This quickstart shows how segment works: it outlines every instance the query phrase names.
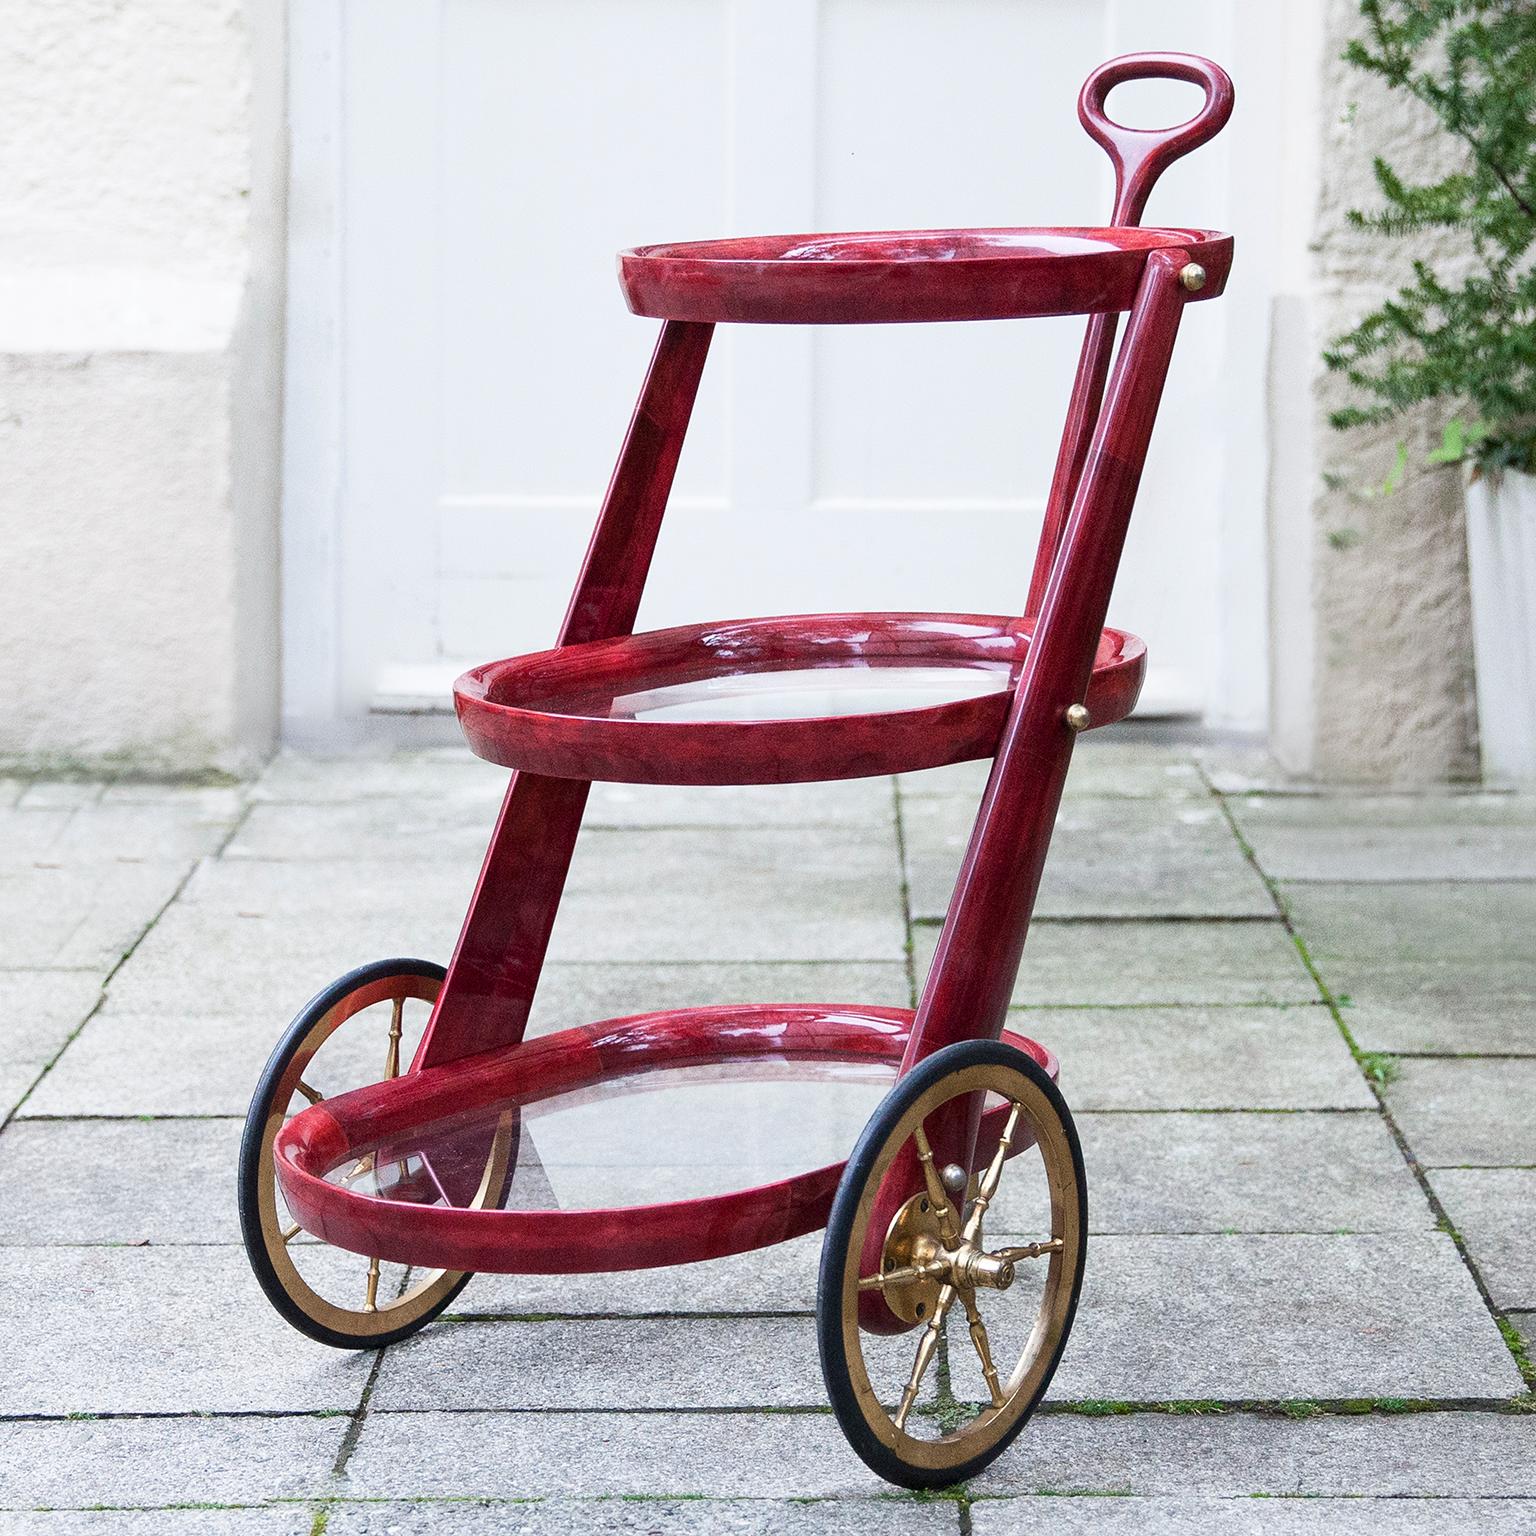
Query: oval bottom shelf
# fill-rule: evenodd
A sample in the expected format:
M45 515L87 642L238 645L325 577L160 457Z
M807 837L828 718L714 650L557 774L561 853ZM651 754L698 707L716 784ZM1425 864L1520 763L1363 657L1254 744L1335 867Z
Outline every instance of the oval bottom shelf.
M911 1010L829 1005L741 1005L664 1011L577 1028L410 1074L326 1100L292 1118L276 1139L277 1178L293 1219L331 1245L405 1264L493 1273L597 1273L702 1261L783 1241L823 1227L847 1156L865 1120L895 1078L913 1020ZM742 1161L699 1155L684 1140L689 1128L714 1126L721 1144L735 1158L750 1152L743 1097L770 1110L775 1091L784 1096L784 1113L772 1118L772 1156L758 1152ZM1006 1032L1002 1037L1056 1075L1056 1058L1037 1042ZM590 1205L629 1179L635 1195L680 1194L631 1204ZM645 1137L626 1137L626 1104L660 1093L641 1117ZM1002 1108L984 1114L978 1155L988 1155L1002 1129ZM558 1154L557 1165L532 1154L535 1139ZM732 1188L732 1174L756 1171L758 1182ZM811 1102L792 1105L798 1089Z

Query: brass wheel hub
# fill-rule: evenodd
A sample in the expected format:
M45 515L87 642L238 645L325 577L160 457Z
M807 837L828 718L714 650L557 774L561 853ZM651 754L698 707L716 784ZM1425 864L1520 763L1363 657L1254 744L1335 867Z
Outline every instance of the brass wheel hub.
M999 1291L1007 1291L1016 1278L1014 1257L1008 1252L991 1253L962 1236L958 1242L945 1243L944 1216L928 1194L915 1195L905 1202L891 1222L882 1252L879 1289L891 1310L906 1323L915 1324L931 1317L946 1286L973 1290L978 1287Z

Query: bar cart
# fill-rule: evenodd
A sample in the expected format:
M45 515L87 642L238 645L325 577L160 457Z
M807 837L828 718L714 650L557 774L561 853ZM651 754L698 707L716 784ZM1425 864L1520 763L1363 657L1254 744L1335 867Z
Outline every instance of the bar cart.
M455 685L458 719L476 754L514 770L451 965L388 959L351 972L317 995L278 1044L255 1092L239 1161L240 1207L246 1249L268 1298L302 1332L334 1346L366 1348L401 1340L441 1314L475 1271L543 1276L638 1270L744 1253L825 1227L816 1309L821 1365L834 1411L853 1448L880 1476L913 1488L968 1478L1004 1450L1045 1393L1072 1325L1085 1263L1086 1191L1080 1147L1049 1050L1003 1025L1076 734L1123 719L1135 704L1147 661L1143 643L1103 622L1183 308L1224 291L1232 239L1201 228L1140 228L1143 205L1162 170L1223 128L1234 99L1226 73L1196 56L1142 53L1103 64L1083 86L1078 115L1115 164L1116 194L1109 227L968 229L744 238L630 249L618 261L629 309L664 325L555 648L474 668ZM858 612L741 619L632 633L712 331L717 324L887 324L1073 315L1089 317L1023 615ZM592 782L748 786L885 775L991 758L989 775L927 981L915 1010L844 1003L711 1006L642 1013L525 1039L527 1020ZM528 1121L546 1109L700 1079L754 1083L841 1073L876 1083L883 1097L846 1158L756 1184L651 1203L528 1198ZM1199 113L1172 130L1126 129L1105 115L1111 88L1141 78L1176 78L1204 89Z

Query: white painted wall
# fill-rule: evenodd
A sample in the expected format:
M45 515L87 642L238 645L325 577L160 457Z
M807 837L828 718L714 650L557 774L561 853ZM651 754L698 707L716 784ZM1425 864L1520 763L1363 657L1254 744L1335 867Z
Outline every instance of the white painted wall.
M312 0L292 16L293 144L285 539L285 728L294 740L335 740L380 702L439 699L459 664L550 643L656 331L624 310L611 269L616 249L649 240L788 230L1103 220L1110 199L1107 166L1074 119L1078 84L1102 58L1141 47L1206 51L1233 71L1240 107L1223 139L1168 174L1148 217L1234 229L1239 261L1227 297L1189 312L1111 617L1150 640L1157 685L1222 724L1261 725L1266 715L1265 371L1284 204L1273 194L1285 159L1287 29L1269 7L1199 0L1173 11L1107 0ZM1020 607L1081 326L1079 322L825 331L725 328L712 356L641 623L841 607L963 607L1008 612ZM1191 106L1189 88L1163 84L1117 92L1113 107L1134 122L1178 120Z
M283 221L283 6L279 0L12 0L0 40L0 90L7 126L0 195L0 761L25 767L63 765L180 772L250 767L271 747L277 708L276 531Z

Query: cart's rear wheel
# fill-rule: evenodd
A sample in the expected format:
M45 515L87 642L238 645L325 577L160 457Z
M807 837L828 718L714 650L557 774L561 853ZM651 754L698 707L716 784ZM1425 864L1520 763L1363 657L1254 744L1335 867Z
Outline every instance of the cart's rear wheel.
M401 1073L411 1038L425 1021L446 974L441 966L420 960L395 959L376 962L348 973L319 993L297 1017L272 1053L252 1099L241 1143L238 1176L239 1211L245 1248L258 1281L276 1310L297 1329L320 1342L340 1348L378 1347L405 1339L441 1313L469 1281L467 1272L410 1270L339 1250L309 1238L286 1212L276 1180L272 1145L286 1118L322 1098ZM500 1201L515 1162L517 1125L504 1117L491 1141L475 1205ZM388 1188L388 1180L408 1180L416 1172L404 1165L375 1169L363 1158L352 1172Z
M1085 1254L1086 1188L1079 1142L1066 1104L1046 1073L1027 1055L998 1041L969 1041L939 1050L900 1080L875 1112L854 1150L836 1194L823 1246L818 1293L818 1331L822 1367L834 1411L853 1449L878 1475L908 1488L938 1488L972 1476L1001 1453L1022 1428L1046 1389L1066 1343L1080 1291ZM932 1148L935 1119L952 1127L977 1108L975 1095L1003 1108L1003 1138L978 1146L973 1170L936 1164ZM922 1187L894 1216L883 1239L870 1231L883 1178L899 1157L922 1174ZM916 1333L873 1333L860 1329L860 1301L874 1291ZM961 1097L971 1101L938 1116L944 1106Z

